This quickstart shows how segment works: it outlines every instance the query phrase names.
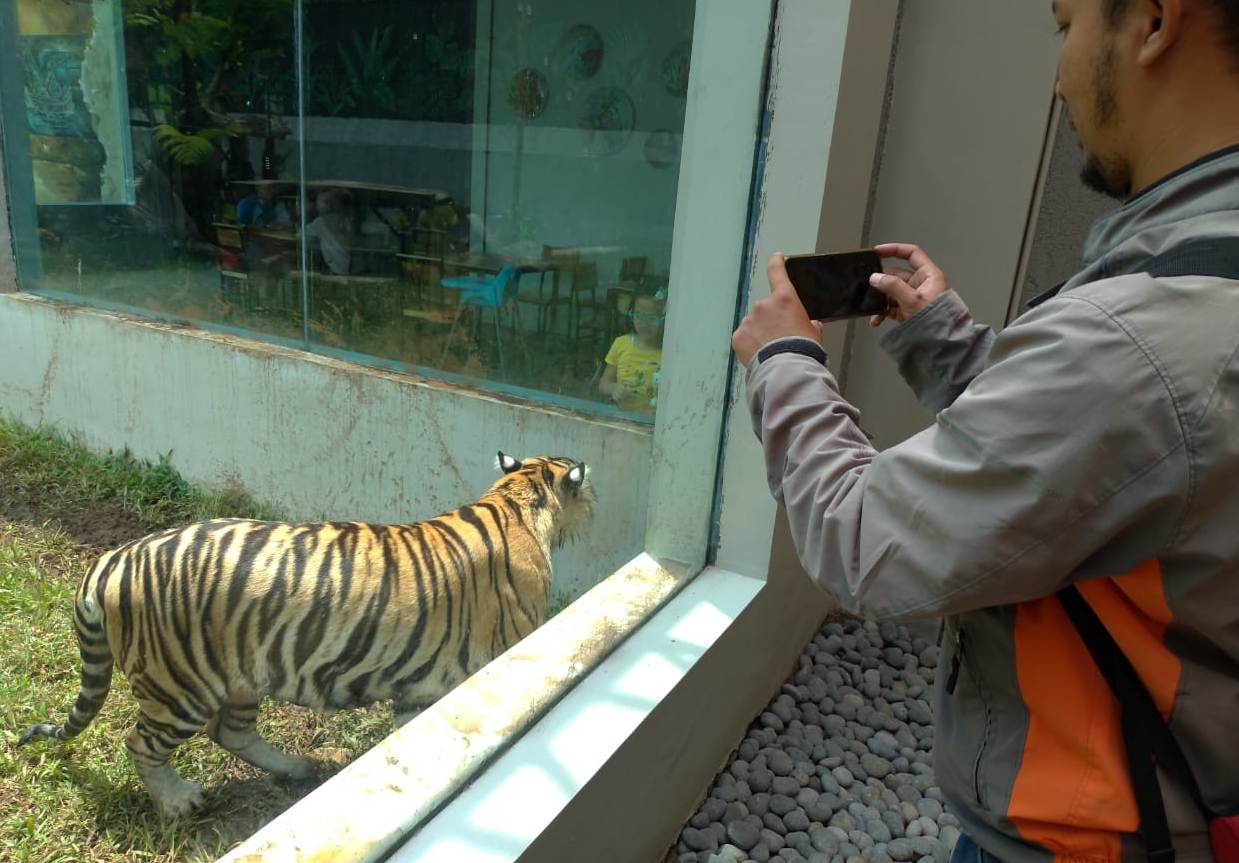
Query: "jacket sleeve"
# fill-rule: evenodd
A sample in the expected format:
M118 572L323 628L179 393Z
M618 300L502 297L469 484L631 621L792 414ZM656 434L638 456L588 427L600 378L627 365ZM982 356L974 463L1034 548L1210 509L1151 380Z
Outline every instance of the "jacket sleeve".
M1189 475L1185 442L1172 394L1136 337L1088 299L1063 299L1036 309L998 336L985 369L927 430L878 454L857 427L857 411L842 398L828 368L808 357L785 353L749 365L746 384L753 423L762 442L771 493L785 504L798 556L809 574L851 612L892 619L932 617L1048 596L1072 579L1125 572L1157 553L1172 537L1188 493Z
M991 327L976 324L964 302L954 291L948 290L934 299L930 304L883 336L879 343L894 359L901 374L923 406L935 414L953 403L968 384L984 367L995 337Z

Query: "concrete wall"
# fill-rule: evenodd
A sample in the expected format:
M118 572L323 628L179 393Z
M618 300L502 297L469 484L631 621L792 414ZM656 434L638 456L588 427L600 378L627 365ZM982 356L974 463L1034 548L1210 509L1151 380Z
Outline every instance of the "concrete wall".
M641 467L650 461L650 431L632 424L596 420L246 340L184 328L126 319L107 312L68 306L16 293L0 296L0 411L30 424L47 423L76 434L93 450L127 447L145 459L171 452L171 461L188 479L212 485L238 481L261 499L278 505L288 518L413 521L474 501L493 479L496 450L519 456L550 454L583 458L590 466L598 494L597 516L587 537L557 554L554 589L578 594L642 551L649 480Z
M905 3L894 73L894 88L868 242L919 243L945 271L952 286L970 306L976 319L999 327L1004 323L1016 280L1053 101L1057 48L1048 6L1016 0L945 0L933 3ZM879 447L892 445L927 426L932 418L920 407L866 324L855 325L847 368L847 396L862 410L864 427L876 434Z

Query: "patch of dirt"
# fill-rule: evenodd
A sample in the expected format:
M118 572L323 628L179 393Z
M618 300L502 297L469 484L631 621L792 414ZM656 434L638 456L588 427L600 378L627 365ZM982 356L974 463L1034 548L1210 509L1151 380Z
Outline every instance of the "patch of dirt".
M108 549L151 532L151 528L134 515L125 511L119 505L103 502L85 504L78 502L66 503L49 494L29 489L18 500L0 493L0 516L8 520L39 525L50 524L63 530L79 545L101 549Z

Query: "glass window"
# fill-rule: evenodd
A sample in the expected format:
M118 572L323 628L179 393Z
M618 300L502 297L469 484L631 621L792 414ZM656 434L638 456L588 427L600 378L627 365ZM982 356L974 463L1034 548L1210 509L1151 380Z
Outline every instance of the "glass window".
M362 0L4 0L15 9L16 34L3 71L6 136L18 230L22 284L27 290L284 340L295 345L517 394L579 410L651 423L657 404L675 212L695 3L644 2L640 11L576 3Z

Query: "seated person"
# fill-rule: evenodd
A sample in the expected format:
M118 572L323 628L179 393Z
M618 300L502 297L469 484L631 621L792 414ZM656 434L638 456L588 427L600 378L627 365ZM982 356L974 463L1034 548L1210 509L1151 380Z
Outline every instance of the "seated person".
M626 411L652 412L655 407L661 358L665 305L664 296L660 293L637 294L629 315L634 330L615 339L605 358L605 369L599 383L599 391Z
M269 227L276 225L291 226L291 220L287 208L277 198L277 185L272 182L260 182L251 193L240 199L236 205L237 222L242 225L255 225L261 227Z
M237 223L248 228L280 228L291 229L291 218L286 207L277 199L277 185L272 182L260 182L253 192L239 200L236 205ZM246 267L252 271L283 269L292 263L287 249L269 239L254 235L251 230L246 230L244 244Z
M345 189L328 189L318 193L316 200L317 216L306 226L306 238L317 241L318 254L321 258L321 265L316 268L332 274L345 275L350 274L351 258L349 241L354 232L352 195Z

